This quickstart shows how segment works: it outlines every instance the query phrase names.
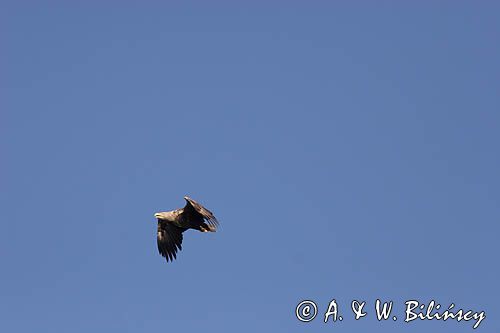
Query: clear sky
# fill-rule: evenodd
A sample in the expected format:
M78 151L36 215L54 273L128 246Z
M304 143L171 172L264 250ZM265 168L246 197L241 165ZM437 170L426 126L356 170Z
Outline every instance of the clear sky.
M115 2L2 1L0 7L0 159L0 275L0 331L5 332L244 332L472 332L473 321L404 321L406 300L437 303L487 313L477 332L499 332L499 319L500 115L500 5L492 1L423 3L369 2L239 2ZM186 232L178 260L168 264L157 254L155 212L183 207L186 194L212 209L222 224L218 233ZM318 318L307 324L295 318L295 307L304 298L317 302ZM373 311L375 299L392 300L397 321L378 322ZM344 321L322 323L330 300L336 299ZM366 301L367 316L355 322L350 306L352 300Z

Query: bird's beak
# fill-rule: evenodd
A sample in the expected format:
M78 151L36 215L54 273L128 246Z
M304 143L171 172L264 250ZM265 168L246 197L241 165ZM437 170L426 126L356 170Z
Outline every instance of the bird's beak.
M162 216L162 214L160 213L155 213L154 217L155 215L155 218L161 218Z

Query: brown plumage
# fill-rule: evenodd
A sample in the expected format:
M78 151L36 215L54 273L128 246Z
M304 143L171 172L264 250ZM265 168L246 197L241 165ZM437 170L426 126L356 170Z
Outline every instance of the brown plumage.
M158 222L157 243L159 253L166 258L167 262L176 259L177 252L182 250L182 245L183 237L182 233L188 229L195 229L204 232L215 232L219 224L214 215L207 209L189 197L185 196L186 204L184 208L177 209L172 211L155 213Z

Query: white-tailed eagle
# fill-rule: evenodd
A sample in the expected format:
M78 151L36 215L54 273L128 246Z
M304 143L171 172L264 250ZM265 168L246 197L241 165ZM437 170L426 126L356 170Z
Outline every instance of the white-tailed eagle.
M182 243L183 237L182 233L188 229L195 229L204 232L215 232L219 224L214 215L207 209L189 197L185 196L186 204L184 208L177 209L173 211L154 213L158 221L157 236L157 244L159 253L166 258L167 262L176 259L177 252L182 249Z

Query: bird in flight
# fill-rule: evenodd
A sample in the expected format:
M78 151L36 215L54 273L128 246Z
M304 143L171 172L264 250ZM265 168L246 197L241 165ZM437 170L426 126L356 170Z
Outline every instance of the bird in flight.
M169 261L173 261L176 257L178 251L182 250L182 243L183 237L182 233L188 229L195 229L201 232L215 232L219 224L213 213L189 197L185 196L186 204L184 208L177 209L172 211L154 213L158 221L157 236L157 244L159 253Z

